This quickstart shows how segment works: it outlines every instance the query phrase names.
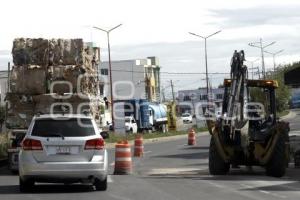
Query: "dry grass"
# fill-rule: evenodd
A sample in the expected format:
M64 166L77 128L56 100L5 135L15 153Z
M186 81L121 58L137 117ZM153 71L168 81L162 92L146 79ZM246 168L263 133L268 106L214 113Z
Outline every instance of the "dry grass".
M149 133L143 134L143 138L146 139L151 139L164 137L168 137L172 136L181 135L187 134L187 131L172 131L165 133L159 132ZM111 133L110 134L109 138L105 140L107 144L108 143L115 143L119 141L126 139L126 137L117 134ZM127 140L134 140L136 136L136 134L130 134L129 136L128 134ZM207 128L195 128L195 131L198 132L202 132L207 131Z

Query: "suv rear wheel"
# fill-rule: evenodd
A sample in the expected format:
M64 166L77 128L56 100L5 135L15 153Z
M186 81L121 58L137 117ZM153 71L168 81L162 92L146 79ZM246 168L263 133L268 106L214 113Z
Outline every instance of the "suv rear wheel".
M34 186L34 180L30 179L26 180L21 180L23 179L19 178L19 188L20 192L28 192L32 191L32 190Z
M107 177L103 180L95 179L94 185L97 191L103 191L107 190Z

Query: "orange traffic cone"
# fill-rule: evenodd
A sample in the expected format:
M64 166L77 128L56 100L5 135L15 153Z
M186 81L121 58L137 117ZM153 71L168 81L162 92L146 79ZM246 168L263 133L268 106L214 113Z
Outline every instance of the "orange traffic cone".
M134 157L142 157L144 153L143 139L142 134L141 136L140 134L136 136L134 143Z
M190 130L189 128L188 139L188 145L195 145L196 143L196 134L193 128L191 128Z
M118 142L115 147L115 166L114 173L115 175L119 175L130 174L132 171L132 165L131 150L130 143L129 145L128 141L120 141L122 142Z

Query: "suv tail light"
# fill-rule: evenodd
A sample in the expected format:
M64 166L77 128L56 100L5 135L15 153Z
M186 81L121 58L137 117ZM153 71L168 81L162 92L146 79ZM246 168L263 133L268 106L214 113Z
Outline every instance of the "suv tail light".
M94 139L86 141L85 148L85 150L99 150L104 149L105 142L104 141L102 138L97 138L99 139Z
M33 139L26 139L22 142L22 146L23 150L43 150L43 148L41 142L41 141Z

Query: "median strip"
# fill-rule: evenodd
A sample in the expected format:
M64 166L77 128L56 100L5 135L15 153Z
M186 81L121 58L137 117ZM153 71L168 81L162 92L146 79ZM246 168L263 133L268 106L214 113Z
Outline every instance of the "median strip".
M187 132L185 131L181 131L183 132L176 133L173 135L172 135L169 133L160 133L158 136L158 133L149 134L145 134L143 135L144 139L144 144L153 143L163 142L176 140L180 139L187 138ZM109 148L114 148L116 143L116 142L127 138L120 136L113 135L114 139L110 138L106 140L106 147ZM196 133L196 136L207 135L209 135L208 130L207 132L204 128L203 130ZM133 140L135 136L136 135L130 135L128 138L130 144L133 145ZM152 136L154 138L147 138L147 136L150 137ZM158 137L155 137L156 136Z

